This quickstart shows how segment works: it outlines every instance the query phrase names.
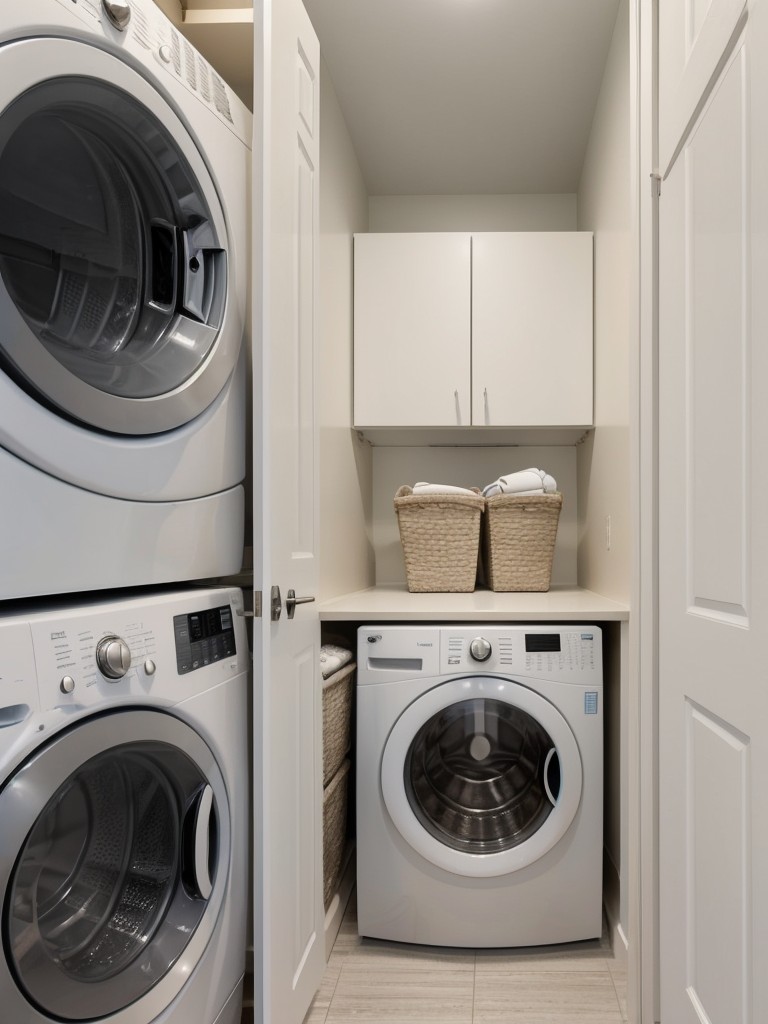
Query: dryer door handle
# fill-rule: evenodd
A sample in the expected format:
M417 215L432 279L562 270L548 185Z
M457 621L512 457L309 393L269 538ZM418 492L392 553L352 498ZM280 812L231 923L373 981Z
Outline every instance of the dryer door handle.
M201 791L194 805L190 810L189 814L193 816L192 867L194 886L199 896L206 901L210 898L213 887L210 872L210 843L211 827L214 813L213 806L213 791L210 785L206 785Z
M544 787L548 798L553 807L557 804L557 797L554 795L550 786L549 777L549 773L550 767L553 757L557 757L557 751L555 747L552 747L549 751L546 756L543 773Z

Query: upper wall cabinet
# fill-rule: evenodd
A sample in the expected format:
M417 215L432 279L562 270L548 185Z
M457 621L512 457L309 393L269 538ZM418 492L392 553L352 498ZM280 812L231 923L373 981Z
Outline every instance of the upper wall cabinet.
M593 234L585 232L544 232L540 233L485 233L472 235L472 423L481 426L591 426L593 419Z
M358 428L405 427L586 427L593 423L593 234L581 232L501 233L367 234L355 236L355 310L354 421Z
M354 421L359 426L459 426L470 425L470 372L471 248L469 235L449 233L393 234L357 234L354 239Z

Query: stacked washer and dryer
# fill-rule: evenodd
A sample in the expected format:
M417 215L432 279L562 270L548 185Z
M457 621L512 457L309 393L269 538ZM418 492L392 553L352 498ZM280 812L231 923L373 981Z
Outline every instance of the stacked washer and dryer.
M246 346L251 114L150 0L27 0L0 5L0 792L0 1001L8 1024L88 1021L92 1024L234 1024L239 1021L245 954L247 871L247 676L250 662L240 590L178 584L227 576L241 568L244 533Z

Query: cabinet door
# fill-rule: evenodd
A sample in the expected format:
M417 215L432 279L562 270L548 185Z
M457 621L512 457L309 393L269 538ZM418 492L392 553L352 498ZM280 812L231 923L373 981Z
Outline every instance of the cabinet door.
M462 426L470 424L470 235L447 233L403 234L356 234L354 242L355 303L354 310L354 419L356 426Z
M593 424L593 237L589 232L547 232L543 233L484 233L472 235L472 424L480 426L585 426Z

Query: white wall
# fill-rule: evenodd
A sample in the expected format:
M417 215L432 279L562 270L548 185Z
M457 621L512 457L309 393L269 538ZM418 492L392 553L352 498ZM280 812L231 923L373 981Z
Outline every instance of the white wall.
M153 0L172 22L178 26L181 25L183 18L183 10L181 0Z
M630 294L632 265L630 131L629 0L620 1L612 42L585 157L578 195L578 228L595 232L595 429L577 449L579 521L578 572L580 585L623 602L629 602L631 575L629 481L629 396ZM628 860L626 815L627 789L626 713L626 674L615 660L606 662L605 719L606 757L605 794L606 908L610 923L628 935L627 908ZM607 545L606 518L610 516L610 550Z
M368 228L368 196L352 144L325 64L321 62L320 117L320 215L319 348L317 354L320 484L320 600L373 585L373 549L370 537L372 480L371 446L359 441L352 429L352 234Z
M630 588L629 453L629 386L628 363L630 319L631 236L628 0L622 0L585 158L578 196L578 228L595 232L595 431L579 449L579 581L582 586L617 600L628 603ZM610 551L606 541L606 517L610 517Z
M575 194L551 195L482 195L372 196L369 200L369 231L374 232L443 231L521 231L576 230L577 204Z

